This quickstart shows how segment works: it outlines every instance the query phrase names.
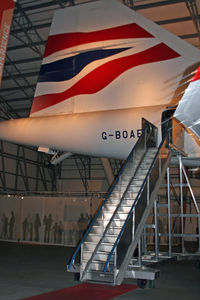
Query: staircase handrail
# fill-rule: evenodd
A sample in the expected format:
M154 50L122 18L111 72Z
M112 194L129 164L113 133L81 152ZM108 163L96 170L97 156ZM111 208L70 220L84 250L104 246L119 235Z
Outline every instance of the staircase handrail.
M164 143L167 137L167 135L161 142L156 153L152 162L141 186L138 192L136 199L135 199L133 204L123 225L119 234L109 254L104 267L104 272L106 272L108 268L109 263L114 251L117 246L120 239L124 231L130 217L133 211L134 207L135 207L143 189L145 184L146 184L148 178L156 160L159 154L160 150Z
M112 185L107 195L97 212L97 213L90 224L89 224L88 228L85 233L83 237L79 243L74 253L68 266L67 265L68 270L70 270L75 261L77 255L82 245L86 239L93 226L101 212L103 208L111 194L114 188L118 182L123 172L123 171L130 160L133 153L137 148L139 143L140 143L141 138L145 135L147 128L147 124L150 128L154 127L157 128L155 126L146 120L147 119L142 118L142 133L140 137L137 141L132 150L129 154L127 159L123 165L120 171Z
M130 179L128 184L123 194L119 203L114 212L105 229L101 238L98 243L89 260L86 267L85 268L83 272L82 277L84 277L84 275L87 271L87 269L94 257L98 248L106 234L109 229L110 224L112 223L114 218L115 218L115 215L118 210L118 209L123 201L124 197L126 196L126 192L127 192L130 186L131 185L134 178L134 174L133 176ZM135 170L134 169L134 173L135 175L136 174L145 155L145 150L144 152L140 158L140 161L137 166ZM147 133L145 137L145 141L147 142L152 135L152 128L149 129L151 129L150 132ZM143 120L145 123L143 123L146 127L146 122L148 122L148 126L149 125L157 130L157 128L152 124L144 119ZM146 142L144 150L145 149L147 148L147 144Z

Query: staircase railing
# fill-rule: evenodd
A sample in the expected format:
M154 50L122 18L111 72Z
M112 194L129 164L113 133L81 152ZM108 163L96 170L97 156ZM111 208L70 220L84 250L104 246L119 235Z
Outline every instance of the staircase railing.
M165 154L166 155L169 151L165 144L166 140L165 138L161 143L156 153L151 165L143 182L141 186L137 196L125 221L118 236L116 241L111 251L110 252L104 267L104 272L106 272L108 268L109 263L113 253L117 247L123 234L126 227L130 218L132 215L134 209L137 209L137 205L142 198L142 203L140 203L141 208L139 210L135 215L136 219L135 220L134 229L135 233L139 224L142 214L145 209L149 204L147 200L150 196L153 189L153 187L155 180L153 180L153 185L152 182L150 187L148 182L151 182L151 175L153 175L156 180L158 179L159 173L159 169L160 165L158 163L162 150L164 150ZM147 189L148 191L148 196L149 197L142 195L147 193ZM157 169L156 172L158 174L156 177L155 174L155 169Z
M116 187L127 165L130 161L132 158L133 168L133 175L130 180L131 180L135 173L141 161L141 160L149 147L155 147L157 143L157 128L152 124L146 120L147 119L142 118L142 133L129 155L126 161L122 167L116 179L110 189L105 199L97 212L97 213L92 221L76 249L68 266L68 270L70 270L72 266L75 262L75 260L80 249L87 237L96 221L98 217L102 211L110 196L113 191Z
M129 263L132 256L142 233L142 231L153 204L153 200L155 199L157 192L159 188L167 167L170 161L171 155L171 150L167 147L166 143L168 137L166 137L161 143L156 153L152 163L149 169L141 187L136 198L128 215L125 222L122 227L117 239L108 257L104 267L104 272L106 272L108 268L110 260L115 250L117 254L117 248L119 245L128 222L133 214L134 208L137 212L135 214L133 240L129 244L128 250L124 249L124 253L123 258L124 259L120 258L120 262L117 267L118 267L119 271L117 275L118 278L115 283L120 285L122 277L122 275L120 279L120 272L124 272L127 267L127 263ZM123 264L123 270L121 271L120 269Z

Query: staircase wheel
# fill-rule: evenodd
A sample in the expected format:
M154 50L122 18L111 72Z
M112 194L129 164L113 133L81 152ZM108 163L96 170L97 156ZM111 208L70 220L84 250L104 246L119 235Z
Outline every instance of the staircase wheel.
M195 266L197 269L200 269L200 261L196 261Z
M74 273L74 281L79 281L80 279L80 273Z
M145 279L137 279L137 284L139 287L140 288L145 288L146 286L147 280Z
M149 283L149 288L155 288L155 285L154 280L150 280Z

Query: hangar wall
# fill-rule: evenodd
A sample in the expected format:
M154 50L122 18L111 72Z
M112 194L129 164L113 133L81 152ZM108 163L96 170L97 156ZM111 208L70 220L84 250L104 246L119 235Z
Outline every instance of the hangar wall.
M70 246L76 246L101 203L105 195L98 193L92 193L87 196L81 193L67 194L59 196L59 194L46 196L26 196L0 195L0 240L16 242L16 241L20 242L42 244L52 244Z
M35 148L18 145L0 141L0 191L5 192L16 192L20 191L29 192L51 191L66 192L105 192L109 189L109 184L100 158L93 158L75 155L65 160L58 165L54 166L49 163L50 157L46 154L38 152ZM115 177L122 165L123 161L111 159L110 162Z

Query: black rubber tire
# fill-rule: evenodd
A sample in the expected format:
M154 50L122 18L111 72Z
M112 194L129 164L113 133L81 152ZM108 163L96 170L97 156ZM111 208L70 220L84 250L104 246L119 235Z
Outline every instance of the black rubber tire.
M155 288L155 284L154 280L150 280L149 283L149 288Z
M80 273L74 273L74 279L75 281L79 281L80 279Z
M138 287L144 289L146 286L147 280L145 279L137 279L137 283Z

